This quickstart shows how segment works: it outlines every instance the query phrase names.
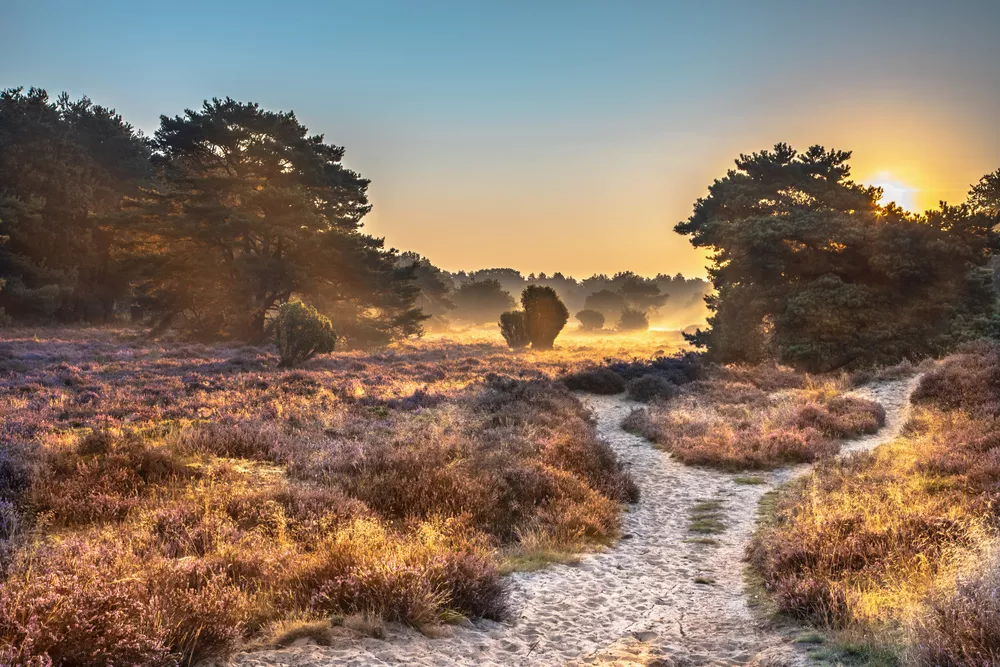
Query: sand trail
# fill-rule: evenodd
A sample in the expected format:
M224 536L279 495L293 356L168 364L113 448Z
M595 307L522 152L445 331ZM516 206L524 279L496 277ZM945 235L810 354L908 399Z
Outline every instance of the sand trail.
M639 503L623 516L623 539L611 549L584 557L578 564L551 566L539 572L512 574L514 618L505 623L481 622L447 629L450 636L430 638L405 627L389 627L385 640L357 637L330 647L307 645L239 655L232 662L249 667L341 665L368 667L387 665L447 666L552 665L745 665L759 652L783 641L763 628L750 610L742 588L743 552L752 532L760 497L774 486L809 469L804 466L760 474L765 484L737 484L736 475L682 465L641 437L624 432L619 423L636 404L617 396L584 396L597 418L599 431L630 469L643 494ZM877 434L846 442L843 452L870 449L897 436L904 422L917 377L880 383L857 391L856 395L879 401L886 409L887 423ZM708 544L689 531L691 509L708 500L719 507L725 529Z

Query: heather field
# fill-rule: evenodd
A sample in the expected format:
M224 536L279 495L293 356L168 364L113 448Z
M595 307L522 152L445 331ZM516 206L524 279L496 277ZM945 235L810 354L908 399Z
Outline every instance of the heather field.
M941 362L814 376L774 364L717 366L683 350L677 333L565 334L553 351L511 350L487 329L396 344L377 351L338 351L283 370L273 346L148 342L134 329L7 329L0 345L0 403L4 448L0 454L0 665L173 665L233 662L250 667L352 663L436 665L570 664L586 655L594 664L834 664L993 665L996 658L995 429L998 353L994 343L971 344ZM795 639L802 623L831 632L804 643ZM740 569L745 556L753 573L746 593Z
M747 554L780 612L833 631L833 636L854 645L875 664L906 664L924 667L997 665L1000 660L1000 607L998 603L997 508L1000 478L997 417L1000 400L1000 350L995 343L983 341L965 346L920 376L912 394L912 410L899 437L870 452L825 462L789 486L769 511Z
M252 642L267 646L292 629L342 619L364 628L396 621L422 628L466 618L510 619L504 569L542 565L565 554L611 543L618 536L623 504L636 502L639 490L606 443L598 438L589 412L554 378L611 358L653 357L677 346L677 334L567 338L553 352L511 351L486 334L402 344L378 353L344 352L316 359L295 370L280 370L272 347L146 343L134 331L95 329L6 330L0 345L0 406L4 447L0 461L0 556L5 576L0 591L1 664L169 664L219 656Z

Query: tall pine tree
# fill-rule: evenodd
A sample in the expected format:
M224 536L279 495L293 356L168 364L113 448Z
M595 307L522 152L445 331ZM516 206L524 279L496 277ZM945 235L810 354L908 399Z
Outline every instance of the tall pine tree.
M735 168L709 186L709 195L697 201L692 216L674 228L679 233L689 235L694 246L713 250L710 274L717 293L707 299L712 314L708 329L691 337L720 362L757 361L771 357L812 370L824 370L869 362L887 363L945 351L959 341L990 332L995 311L995 298L985 266L997 245L996 216L966 204L920 215L907 214L896 206L879 206L880 190L849 181L849 153L813 147L801 154L783 143L772 150L739 157Z
M146 308L154 312L158 330L180 321L203 338L234 337L255 342L266 337L269 315L295 294L331 315L340 334L350 329L356 342L381 342L419 332L423 314L413 305L420 291L413 281L413 266L398 266L396 251L384 249L382 240L361 233L362 219L370 209L366 194L368 181L342 165L344 148L325 143L322 136L309 134L292 112L274 112L227 98L214 100L174 118L163 117L153 140L158 181L136 204L140 216L133 233L133 250L147 268L142 285Z

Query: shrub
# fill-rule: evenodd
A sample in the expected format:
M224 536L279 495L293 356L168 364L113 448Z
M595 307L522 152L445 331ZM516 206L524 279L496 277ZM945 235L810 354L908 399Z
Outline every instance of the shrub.
M499 326L504 339L510 348L515 349L519 349L527 347L531 342L527 332L525 315L524 311L507 311L500 315Z
M26 455L20 448L10 445L0 450L0 500L15 498L28 488L30 480L28 466L25 461Z
M400 621L421 625L440 621L446 610L467 616L503 620L508 614L508 587L501 578L486 542L471 536L457 521L424 522L410 535L401 537L381 522L369 519L358 519L345 526L320 547L319 563L304 577L319 582L309 604L315 612L347 615L358 613L372 614L390 621Z
M145 441L141 436L130 432L117 437L99 431L79 441L76 451L66 448L47 451L41 462L38 478L46 480L44 484L34 483L28 494L31 503L39 510L49 512L51 521L56 525L84 525L89 523L122 519L158 486L198 476L197 471L189 467L166 447Z
M645 408L633 408L621 423L622 430L642 437L653 442L659 442L664 436L653 421L650 416L649 410Z
M798 409L791 421L798 428L814 428L832 437L843 438L876 433L885 423L886 413L881 405L873 401L847 396L840 396L831 400L825 405L814 402L807 403Z
M640 310L629 308L625 308L622 312L616 328L620 331L626 332L633 331L645 331L649 329L649 323L647 315Z
M578 391L606 395L622 393L626 388L626 383L623 377L605 366L601 366L567 375L562 378L563 384L572 391Z
M312 307L300 302L287 302L280 307L274 326L277 345L280 357L279 367L291 367L302 363L318 354L333 352L337 338L330 321Z
M689 352L670 356L658 356L649 360L618 361L610 363L608 367L626 379L631 380L648 375L659 375L676 385L682 385L700 378L704 372L701 355Z
M101 550L76 539L47 545L31 563L26 557L16 562L0 590L0 645L15 647L9 659L0 651L0 662L7 664L45 665L39 658L48 658L52 664L101 665L159 665L172 663L164 625L156 614L150 613L148 592L115 544L104 544Z
M525 314L525 326L533 348L538 349L551 349L556 338L567 322L569 315L568 310L552 287L545 286L530 285L523 290L521 297L522 304Z
M685 388L686 399L669 409L652 404L645 419L651 424L643 426L637 420L636 429L643 433L651 433L655 442L669 451L680 461L691 464L716 466L726 469L762 469L788 464L810 462L835 454L839 449L838 439L876 432L884 423L885 411L878 403L841 395L834 384L829 383L806 390L787 390L774 397L748 383L729 381L734 376L728 371L710 370L709 379L694 381ZM629 393L638 400L651 401L670 398L678 393L677 387L667 379L669 375L655 374L637 375L629 381Z
M562 521L571 519L578 528L581 524L568 507L579 505L588 524L581 537L605 542L618 528L617 505L636 496L636 487L607 444L600 440L585 408L565 388L546 380L523 381L493 376L480 391L471 391L438 416L452 427L443 429L430 420L395 419L384 434L364 440L364 466L359 467L356 452L342 447L328 453L321 466L327 478L382 516L392 520L466 515L474 527L506 544L516 543L520 533L531 528L566 534Z
M605 322L605 316L599 311L591 309L585 309L576 313L575 317L581 322L581 330L586 331L597 331L603 329Z
M678 389L676 385L661 376L655 375L646 375L634 379L628 382L627 389L629 398L636 401L649 402L655 399L670 399L677 395Z
M919 405L933 405L944 410L963 410L978 416L1000 415L1000 343L979 341L964 346L959 353L946 358L940 366L924 375L912 396L913 403Z

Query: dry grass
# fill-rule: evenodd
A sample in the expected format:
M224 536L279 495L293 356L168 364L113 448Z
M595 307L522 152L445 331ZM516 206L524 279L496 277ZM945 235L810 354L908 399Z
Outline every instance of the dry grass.
M251 639L280 641L326 631L300 620L336 617L399 621L421 627L463 617L504 618L507 590L498 568L518 553L567 552L607 542L617 535L621 502L635 500L636 490L578 401L551 378L585 368L606 357L623 357L624 339L568 345L551 353L509 352L500 341L425 341L372 354L346 353L312 361L297 371L277 370L275 353L267 348L143 343L126 332L102 330L13 331L0 344L0 435L7 445L0 458L0 664L182 664L225 653ZM664 342L652 335L645 342L651 356Z
M623 427L650 439L671 452L678 459L691 465L706 465L730 470L765 469L783 465L814 461L838 453L840 439L875 432L884 424L884 410L876 403L843 395L845 380L809 378L778 366L710 368L705 378L681 386L681 396L666 403L662 397L649 408L635 411L626 418Z
M1000 349L980 342L945 360L940 368L925 375L912 399L917 407L901 438L870 453L826 463L788 490L776 508L772 524L757 535L749 553L752 564L763 577L780 610L815 623L863 635L902 638L909 661L921 665L995 665L1000 657L1000 626L998 622L996 548L989 546L996 531L995 506L1000 497L1000 425L997 420L1000 379Z

